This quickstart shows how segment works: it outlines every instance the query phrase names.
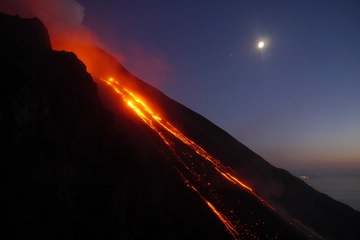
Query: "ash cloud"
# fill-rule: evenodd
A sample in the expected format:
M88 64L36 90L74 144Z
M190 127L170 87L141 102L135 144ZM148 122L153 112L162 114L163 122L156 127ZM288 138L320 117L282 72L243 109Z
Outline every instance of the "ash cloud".
M18 15L23 18L30 18L37 17L44 23L48 30L51 40L52 48L56 50L64 50L74 52L87 66L89 72L93 74L96 70L96 66L93 66L93 61L92 57L98 53L84 53L78 45L97 46L104 49L103 44L99 42L97 36L88 28L83 25L83 21L85 16L85 7L74 0L6 0L4 1L0 0L0 11L10 15ZM109 52L116 57L118 61L128 67L131 72L140 77L149 81L158 87L164 86L165 78L169 67L160 54L151 54L147 52L138 44L132 42L125 54L116 49ZM109 72L115 72L115 70L109 70Z
M19 15L20 17L27 18L37 17L45 24L48 29L54 49L61 48L58 42L68 41L89 44L98 44L97 37L87 28L82 25L85 14L85 7L74 0L12 0L10 1L0 1L0 11L10 15Z

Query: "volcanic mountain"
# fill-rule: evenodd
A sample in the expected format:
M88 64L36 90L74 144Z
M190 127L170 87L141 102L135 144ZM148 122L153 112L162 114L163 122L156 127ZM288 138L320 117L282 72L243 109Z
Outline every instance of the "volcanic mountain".
M67 49L74 52L53 51L46 27L37 18L27 19L0 14L0 58L2 69L2 83L0 98L0 134L1 138L0 153L2 166L1 191L1 218L3 222L2 238L53 239L69 239L82 237L98 239L194 239L360 239L360 213L349 207L315 190L286 171L273 166L217 126L131 74L109 54L94 46L69 45Z

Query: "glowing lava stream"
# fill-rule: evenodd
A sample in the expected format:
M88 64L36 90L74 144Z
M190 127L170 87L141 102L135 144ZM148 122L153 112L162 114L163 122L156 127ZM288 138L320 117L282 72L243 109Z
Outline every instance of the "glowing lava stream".
M236 239L239 237L239 233L236 229L236 227L233 223L234 221L229 220L227 217L220 212L207 200L203 197L200 193L190 182L181 172L178 168L175 167L178 172L187 186L193 189L200 197L211 209L223 223L225 225L226 229L230 235Z
M118 82L110 78L109 80L99 79L110 85L147 125L158 134L173 153L180 163L194 178L196 183L202 181L198 174L187 165L178 155L170 140L166 138L164 134L154 125L154 121L157 123L174 136L193 150L204 159L208 161L218 173L228 181L250 192L262 203L273 210L276 210L261 198L249 187L236 178L233 174L229 172L230 168L223 166L220 161L212 156L190 139L183 134L171 124L157 115L142 101L130 91L120 86ZM212 199L213 203L211 203L209 199L205 198L180 170L175 166L176 169L179 173L188 187L192 188L201 198L224 224L228 233L236 239L240 236L239 230L243 230L248 233L250 230L240 226L240 221L232 210L227 210L223 204L221 196L219 196L213 187L208 187L208 198ZM216 204L222 209L223 213L222 213L216 208ZM254 232L252 236L256 236Z
M260 200L260 201L273 210L276 210L264 200L260 197L249 187L243 183L234 176L229 172L227 167L223 166L219 160L213 157L202 148L190 139L184 135L177 129L168 122L161 118L156 114L142 101L131 92L123 87L123 90L127 93L137 102L142 106L145 111L149 114L163 127L169 132L191 148L198 154L208 161L212 163L216 171L217 171L228 180L234 184L242 187L249 191ZM124 101L128 103L133 110L141 117L144 122L148 124L154 131L156 127L153 125L152 121L145 116L131 101L126 98L125 94L118 89L114 84L114 83L120 87L119 83L111 78L107 81L103 79L100 79L106 82L118 93L123 97ZM163 136L162 135L162 139L165 140Z

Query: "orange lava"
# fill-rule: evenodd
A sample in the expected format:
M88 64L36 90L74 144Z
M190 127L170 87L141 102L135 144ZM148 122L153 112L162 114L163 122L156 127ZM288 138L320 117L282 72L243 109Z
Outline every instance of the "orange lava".
M157 122L170 133L194 150L198 154L208 161L210 161L218 172L228 180L235 184L236 184L246 189L251 192L253 192L253 190L227 171L227 167L223 166L221 162L213 157L202 148L190 139L183 134L171 124L160 117L156 114L138 97L133 93L128 90L123 88L123 91L120 91L119 88L114 85L114 83L120 87L119 83L110 78L109 81L103 80L113 87L114 90L122 96L124 101L128 103L128 104L139 116L139 117L153 129L155 130L156 128L153 124L150 118L146 116L138 107L134 105L132 101L126 96L125 92L130 96L138 103L142 106L143 110L144 110Z
M223 223L224 224L226 228L229 233L230 234L236 239L239 235L239 234L236 229L235 226L232 225L231 221L228 220L223 214L216 210L216 208L209 202L205 200L207 204L213 211Z
M176 151L174 146L165 133L169 133L174 136L194 151L204 159L210 163L214 170L220 174L223 178L249 192L259 200L263 204L273 210L276 210L259 196L248 186L239 180L234 174L229 172L231 169L225 166L217 159L213 157L206 151L182 133L170 123L157 114L142 100L131 91L122 87L118 82L111 78L107 80L99 79L105 82L114 89L115 92L121 96L123 101L152 129L157 133L173 153L178 160L179 163L191 174L197 183L202 182L202 178L199 173L192 169L192 166L183 161ZM197 189L184 175L180 169L174 166L181 176L184 182L187 186L195 191L221 221L230 235L235 239L238 239L240 235L239 231L244 230L247 234L250 230L240 225L240 221L232 210L225 207L220 196L215 193L216 191L208 181L202 185L208 188L208 197L204 197ZM216 206L221 207L221 212ZM256 236L254 232L252 236Z

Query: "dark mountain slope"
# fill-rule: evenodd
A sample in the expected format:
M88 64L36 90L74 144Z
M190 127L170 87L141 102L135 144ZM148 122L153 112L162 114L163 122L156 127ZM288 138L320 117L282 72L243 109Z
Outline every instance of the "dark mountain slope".
M36 19L25 20L0 14L0 28L4 37L0 38L2 75L0 125L2 170L1 210L5 228L4 236L11 234L12 238L73 238L77 237L138 239L142 238L175 239L228 239L229 235L221 222L197 194L186 186L174 167L181 167L172 151L168 149L156 133L147 127L109 87L100 80L96 86L84 65L73 53L52 51L45 27ZM252 187L256 192L282 212L296 218L320 234L330 239L359 239L359 213L314 190L285 171L274 167L223 131L201 116L174 101L129 73L109 55L98 49L84 47L85 51L77 53L94 77L101 78L115 77L124 85L148 100L149 104L188 136L213 155L233 168L241 179ZM244 229L243 239L253 239L254 235L266 240L271 234L279 239L307 239L304 235L246 191L220 179L220 189L225 203L235 206L233 210L239 213L240 223L244 226L251 226L253 236L247 234L248 229ZM189 148L171 136L167 136L175 145L179 154L190 152ZM90 63L82 54L92 55ZM211 167L205 164L204 171L210 171ZM201 162L200 156L193 156L194 160ZM258 220L267 222L260 226ZM102 96L100 102L97 92ZM114 112L106 110L103 105Z
M142 124L139 120L128 114L116 116L101 106L97 93L97 87L88 73L84 64L72 53L52 51L46 29L38 19L23 19L0 14L0 27L2 34L0 41L0 63L2 67L2 86L0 90L0 136L2 144L0 148L1 170L1 188L0 199L1 219L3 224L2 239L68 239L83 237L94 239L138 239L146 237L185 239L194 236L204 239L217 236L224 240L229 237L222 224L208 209L199 198L188 189L178 177L173 168L164 161L164 156L154 147L159 141L156 135ZM179 191L183 197L173 201Z

